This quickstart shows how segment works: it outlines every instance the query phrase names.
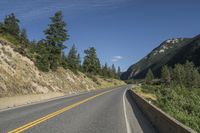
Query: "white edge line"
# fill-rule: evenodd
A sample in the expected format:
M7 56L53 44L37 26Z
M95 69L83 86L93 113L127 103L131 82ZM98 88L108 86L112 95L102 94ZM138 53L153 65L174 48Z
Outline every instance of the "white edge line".
M131 133L131 129L130 126L127 115L126 106L125 99L125 95L127 91L128 87L124 92L123 97L123 102L124 112L126 125L127 133Z

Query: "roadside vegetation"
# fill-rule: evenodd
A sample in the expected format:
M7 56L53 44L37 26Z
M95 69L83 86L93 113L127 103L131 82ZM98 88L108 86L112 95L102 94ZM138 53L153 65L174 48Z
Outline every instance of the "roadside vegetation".
M75 44L70 48L68 53L64 52L67 47L66 43L70 37L68 33L68 29L66 24L63 20L63 15L61 11L59 11L54 14L54 16L50 17L50 23L44 31L45 38L37 41L33 40L32 41L28 38L26 30L20 27L20 20L16 18L14 14L7 15L3 21L4 22L0 22L0 38L7 40L12 43L15 50L16 51L32 60L40 71L47 72L52 71L56 71L59 67L63 67L65 69L69 69L77 75L79 71L85 73L89 77L96 81L95 76L101 76L107 78L112 78L119 79L120 75L120 66L117 70L115 66L116 65L108 66L106 62L104 65L102 65L97 55L96 50L93 46L84 51L85 56L82 62L80 55L77 51Z
M161 75L160 79L155 79L153 74L151 70L147 72L145 80L139 82L142 82L140 87L135 87L137 88L133 90L141 96L150 101L167 113L181 122L199 132L200 132L200 76L199 69L191 62L188 61L184 64L177 64L172 68L165 66L162 68Z

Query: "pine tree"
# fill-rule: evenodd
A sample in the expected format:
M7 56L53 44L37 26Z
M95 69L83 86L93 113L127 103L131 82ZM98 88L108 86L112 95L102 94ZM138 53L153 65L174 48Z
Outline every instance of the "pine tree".
M50 47L50 54L49 58L50 62L50 67L52 70L56 70L60 63L61 57L61 52L65 47L64 42L69 39L69 35L67 34L66 25L64 21L63 20L63 16L61 11L57 11L53 17L50 17L51 21L52 22L44 32L46 36L46 41L47 43Z
M186 76L185 74L185 86L188 87L192 87L193 85L193 75L194 77L193 72L195 71L195 67L193 63L188 61L187 60L184 66Z
M154 77L153 73L151 69L149 69L146 75L145 79L147 84L151 84L153 79L154 79Z
M81 60L80 54L77 55L78 68L79 71L82 71Z
M49 45L56 46L60 48L61 49L65 48L64 44L63 43L67 40L69 39L69 34L68 36L66 28L66 24L63 20L63 16L61 11L59 11L55 13L53 17L50 17L52 23L51 24L50 23L48 27L44 32L46 36L46 39Z
M199 88L200 86L200 75L197 69L194 69L192 72L192 86L190 87L195 88Z
M100 74L101 70L101 65L100 61L98 57L96 57L96 69L95 67L96 71L96 74Z
M170 84L171 80L171 76L170 71L168 67L169 66L164 66L161 71L161 77L164 83L168 85Z
M25 45L28 45L29 43L29 38L28 40L26 29L22 29L20 32L20 42Z
M119 79L120 79L121 73L121 68L118 66L117 74Z
M184 66L180 64L176 64L173 70L173 76L172 74L173 78L174 85L179 85L180 87L184 87L185 83L186 83L185 78L186 80L185 76L186 78L186 74Z
M112 74L112 78L116 78L117 77L116 74L116 69L114 64L112 64L111 72Z
M107 77L108 77L108 66L106 62L102 69L102 76Z
M19 39L20 44L21 44L19 49L18 50L21 54L25 55L26 53L26 51L25 51L30 45L29 44L29 40L27 36L26 30L24 29L23 28L20 32Z
M61 60L61 64L64 69L67 69L68 68L67 59L67 58L64 52L62 52Z
M4 25L1 21L0 23L0 33L1 35L4 31Z
M196 88L200 87L200 75L198 70L192 62L186 61L187 62L183 65L179 64L176 64L173 70L173 73L172 73L174 85L179 85L181 87L192 88Z
M78 54L77 55L77 50L75 46L76 45L73 45L69 52L68 56L67 57L68 68L75 72L77 72L80 66L80 58Z
M14 36L14 37L19 38L20 32L20 28L19 23L20 21L15 17L14 13L10 13L12 14L6 16L4 20L4 23L2 25L2 31L3 33L7 33Z
M30 52L34 54L35 54L37 50L38 42L35 40L33 40L29 42L30 46L29 44Z
M113 78L112 68L110 67L108 67L108 73L107 71L108 78Z
M48 46L44 41L39 41L36 49L37 54L36 61L36 66L37 66L39 70L46 72L48 72L50 69L49 55L49 51Z
M94 74L99 74L101 67L100 61L98 57L97 58L96 49L93 47L90 48L84 51L85 55L83 64L83 68L84 72Z
M185 66L184 64L185 71L185 75L186 73L185 78L185 87L190 88L198 87L199 78L199 74L198 70L195 66L193 62L186 61Z

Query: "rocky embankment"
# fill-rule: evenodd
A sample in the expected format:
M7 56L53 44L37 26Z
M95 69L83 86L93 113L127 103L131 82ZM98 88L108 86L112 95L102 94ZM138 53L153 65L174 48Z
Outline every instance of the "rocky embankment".
M118 80L112 79L105 79L101 77L95 77L95 80L89 78L83 73L79 72L79 74L75 74L71 71L60 68L55 72L42 72L38 70L33 61L15 51L13 45L6 40L0 39L0 98L18 96L38 94L46 94L54 92L59 93L71 94L86 91L94 90L100 88L115 86L124 84L124 82Z

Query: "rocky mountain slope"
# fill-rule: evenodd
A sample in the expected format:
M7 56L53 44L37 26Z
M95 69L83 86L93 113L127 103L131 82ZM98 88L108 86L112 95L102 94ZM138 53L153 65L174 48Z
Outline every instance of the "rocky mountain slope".
M55 72L49 72L47 73L39 71L32 61L28 58L14 51L13 44L12 44L5 40L0 38L0 97L11 96L21 95L28 94L40 94L53 92L76 93L74 92L86 91L95 89L100 88L123 84L123 82L118 80L110 79L106 79L99 77L95 77L95 80L87 77L87 76L82 73L80 73L77 75L72 72L73 71L62 69L64 68L60 68Z
M165 65L172 66L173 68L174 64L180 63L184 63L187 61L185 60L193 61L198 67L200 64L200 59L199 61L200 55L200 35L197 36L193 38L183 38L169 39L160 44L158 47L153 50L145 57L135 64L129 67L127 71L122 74L121 78L124 80L133 79L133 78L136 79L144 78L149 68L150 69L151 69L155 75L156 76L158 77L160 73L161 67Z

